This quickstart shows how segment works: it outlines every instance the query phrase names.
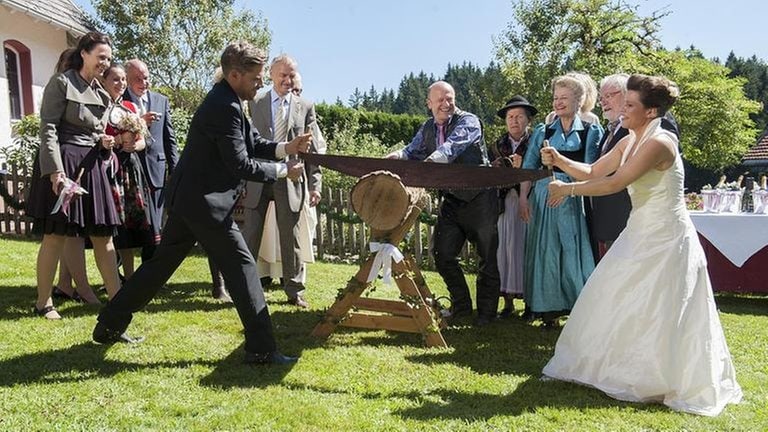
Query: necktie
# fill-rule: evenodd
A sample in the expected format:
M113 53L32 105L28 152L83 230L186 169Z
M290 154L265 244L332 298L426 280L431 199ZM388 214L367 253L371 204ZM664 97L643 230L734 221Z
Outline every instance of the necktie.
M611 142L613 138L615 130L619 122L610 122L607 127L608 133L606 138L603 143L601 150L601 156L607 153L610 148Z
M287 124L285 104L285 100L281 97L279 100L279 107L275 116L274 121L274 129L273 140L280 142L287 140Z
M144 101L143 97L139 97L137 101L139 115L143 115L147 112L146 109L146 105Z
M445 141L445 133L446 125L444 124L439 124L438 127L438 131L437 144L438 146L442 145Z

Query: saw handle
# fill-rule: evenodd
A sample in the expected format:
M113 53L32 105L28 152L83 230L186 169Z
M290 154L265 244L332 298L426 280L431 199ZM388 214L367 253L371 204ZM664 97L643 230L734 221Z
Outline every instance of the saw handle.
M550 171L551 177L553 181L556 180L556 179L553 168L552 166L547 166L548 170ZM544 141L543 139L542 147L546 148L550 147L549 142L546 138Z

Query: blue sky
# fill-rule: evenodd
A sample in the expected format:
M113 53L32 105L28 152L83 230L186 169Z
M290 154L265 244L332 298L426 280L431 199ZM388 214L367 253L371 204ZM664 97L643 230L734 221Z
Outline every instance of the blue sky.
M261 11L273 35L271 56L284 52L296 57L304 79L305 97L318 101L334 102L338 96L345 102L356 87L366 90L373 84L378 90L397 87L404 74L422 71L441 76L449 63L458 64L468 60L483 67L494 59L494 39L502 34L512 17L512 0L390 0L386 1L318 0L237 0L238 7ZM768 61L768 44L765 37L765 23L768 18L768 0L733 0L729 1L693 0L631 0L644 15L665 7L673 13L662 21L661 40L667 48L696 46L708 57L720 57L723 61L731 50L743 57L755 55ZM90 0L74 0L91 12Z

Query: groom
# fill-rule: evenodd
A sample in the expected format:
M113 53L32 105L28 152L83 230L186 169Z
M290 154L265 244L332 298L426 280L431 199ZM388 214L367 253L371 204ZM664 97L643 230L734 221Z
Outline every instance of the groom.
M296 358L284 356L277 351L271 321L253 257L232 218L233 209L245 180L271 183L284 176L296 181L303 173L303 164L295 160L277 164L261 162L255 158L278 160L308 149L312 138L309 134L301 135L288 142L277 143L265 140L253 133L243 113L241 100L251 100L262 85L265 56L261 50L243 41L228 45L220 60L225 79L214 85L192 119L185 148L168 186L168 201L169 215L158 249L152 258L141 265L118 293L102 310L92 335L96 343L137 342L124 333L131 321L134 313L145 307L180 265L196 242L200 243L220 269L244 328L245 338L246 363L275 364L294 363Z

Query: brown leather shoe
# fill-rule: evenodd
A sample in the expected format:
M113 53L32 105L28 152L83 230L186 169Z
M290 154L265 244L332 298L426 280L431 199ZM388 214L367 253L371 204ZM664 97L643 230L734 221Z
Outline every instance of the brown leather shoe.
M308 309L310 306L308 302L300 295L296 295L298 296L288 298L288 303L302 309Z

